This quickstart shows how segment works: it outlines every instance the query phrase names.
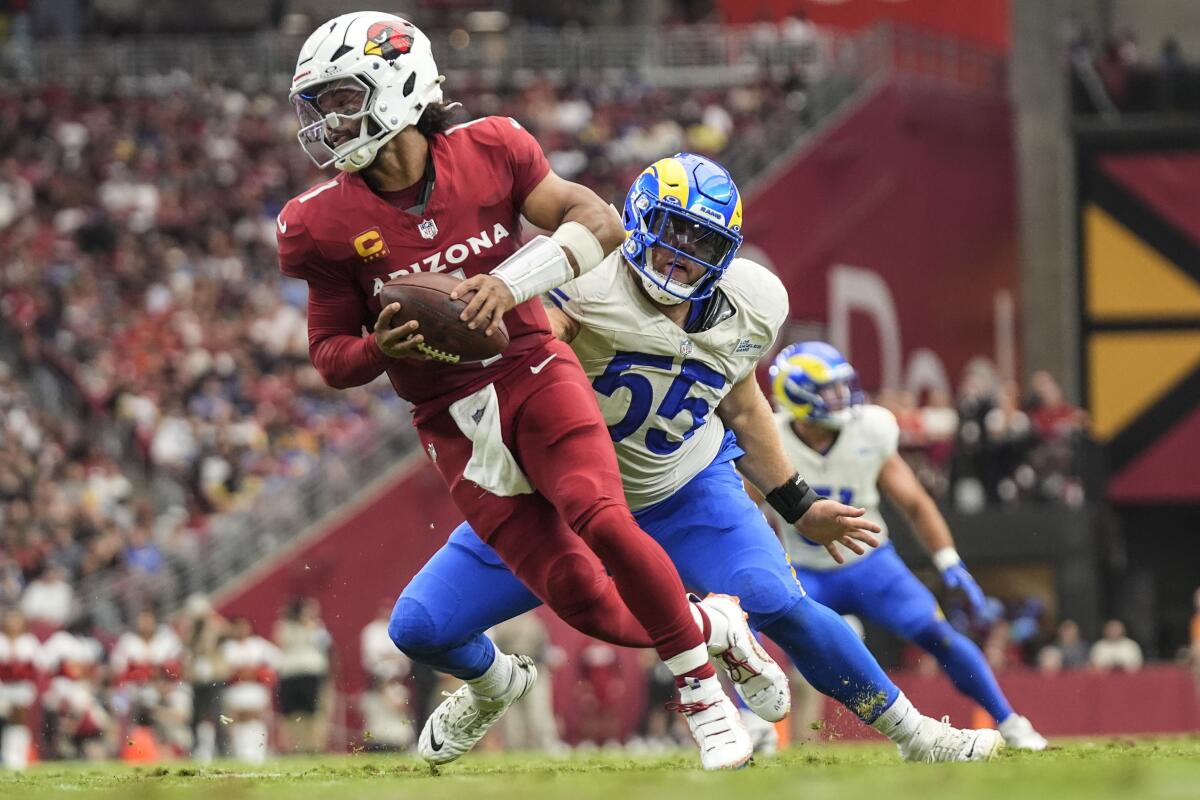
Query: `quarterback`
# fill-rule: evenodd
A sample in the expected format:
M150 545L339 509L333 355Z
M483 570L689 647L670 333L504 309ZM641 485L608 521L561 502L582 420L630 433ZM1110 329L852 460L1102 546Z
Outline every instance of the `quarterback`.
M935 657L957 688L992 714L1009 746L1040 751L1048 744L1026 718L1013 712L979 648L945 621L932 594L904 564L886 538L886 525L879 511L881 488L906 515L950 588L961 589L974 609L980 610L986 597L959 558L946 521L897 450L899 429L893 414L880 406L863 404L853 368L833 346L822 342L801 342L781 350L770 371L777 408L776 423L788 457L813 479L815 492L865 506L869 517L881 526L884 543L879 549L835 562L822 546L791 530L785 533L794 567L812 597L840 614L852 614L879 625L920 646Z
M738 595L753 627L770 636L794 658L809 681L897 743L904 758L921 761L977 760L989 758L1002 743L996 732L961 730L919 714L883 672L863 644L839 616L810 599L790 569L782 545L745 490L733 465L765 493L769 503L793 525L816 499L782 452L769 404L757 382L754 368L776 337L788 313L787 292L776 277L757 263L735 257L741 243L742 205L736 185L722 166L697 155L680 154L656 162L634 181L624 206L625 244L590 273L549 292L551 322L557 335L570 342L590 380L614 443L627 498L640 525L665 548L689 589ZM484 629L539 605L539 599L519 582L485 542L464 523L404 591L396 606L431 622L421 631L399 623L391 628L395 642L412 658L464 677L479 652L500 658ZM419 753L431 761L445 761L444 743L465 739L461 718L463 688L432 713L419 738ZM749 707L765 719L779 719L776 698L747 684L735 687ZM691 717L704 713L703 703L685 704L679 709ZM864 550L854 539L841 540L854 554ZM836 543L830 545L825 557L841 558ZM470 745L482 734L474 717ZM504 709L498 707L485 722L491 725Z
M716 652L757 663L755 688L787 688L781 669L754 653L745 620L729 600L689 603L678 574L660 545L640 530L626 503L608 434L587 378L569 347L553 338L540 294L596 267L625 237L616 211L589 190L554 175L537 142L510 117L487 117L452 126L428 38L409 22L382 12L344 14L321 25L301 48L289 96L302 123L297 137L306 152L320 167L335 166L342 173L290 200L276 219L281 272L307 281L310 359L327 384L340 389L365 384L386 373L398 395L410 401L421 444L475 531L529 591L577 629L613 643L655 648L679 683L685 704L706 706L707 713L688 719L700 741L706 767L735 767L750 758L750 742L708 659ZM490 333L503 320L511 340L499 359L452 365L423 357L419 326L395 303L381 309L378 294L390 279L418 271L446 271L463 278L457 293L475 292L461 321ZM532 680L532 665L519 658L493 659L471 684L472 714L500 698L523 693ZM860 511L821 501L808 516L808 535L833 540L863 525ZM552 234L518 244L521 215ZM426 621L398 606L398 623L420 629Z

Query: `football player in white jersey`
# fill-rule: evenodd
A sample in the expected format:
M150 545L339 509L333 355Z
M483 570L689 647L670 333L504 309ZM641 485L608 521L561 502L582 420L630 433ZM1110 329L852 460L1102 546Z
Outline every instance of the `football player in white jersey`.
M281 658L280 650L271 642L255 634L250 620L240 616L232 621L230 635L221 645L220 651L229 675L223 699L225 709L232 719L229 736L231 753L235 759L261 765L271 753L269 737L269 719L272 708L274 686L277 682L277 667Z
M571 343L589 377L615 444L627 498L640 526L663 546L690 589L738 596L752 626L765 632L793 656L809 681L897 743L904 758L923 761L988 759L1002 744L995 731L963 731L919 714L886 675L843 619L805 596L774 533L743 488L733 462L785 518L838 553L837 541L856 551L878 526L861 521L863 510L815 496L785 459L768 402L755 379L755 365L773 342L787 314L787 294L778 279L762 266L735 256L741 241L741 199L733 180L722 166L697 155L681 154L657 161L636 180L625 202L626 244L586 275L551 293L551 323L557 335ZM541 603L464 523L404 590L388 629L394 643L410 657L471 681L504 657L482 631ZM428 761L445 762L467 750L508 706L472 709L467 686L437 708L422 730L417 749ZM736 687L749 707L765 719L779 719L786 710L764 685L761 694L748 683ZM683 691L681 710L693 727L727 722L706 719L707 702L690 702ZM752 671L752 664L727 662L734 673Z
M1009 746L1032 750L1044 749L1047 743L1026 718L1013 712L978 646L947 623L931 593L904 564L887 539L887 527L880 513L880 488L906 516L949 588L961 590L975 611L982 610L986 597L960 559L946 521L907 463L898 454L899 427L892 413L877 405L864 404L854 370L837 349L824 342L799 342L780 351L771 369L772 388L778 409L775 421L789 459L809 478L816 493L867 508L867 517L880 525L883 545L864 554L852 553L840 563L829 556L825 548L790 529L785 534L792 563L811 597L839 613L854 615L877 624L931 652L958 689L989 711Z

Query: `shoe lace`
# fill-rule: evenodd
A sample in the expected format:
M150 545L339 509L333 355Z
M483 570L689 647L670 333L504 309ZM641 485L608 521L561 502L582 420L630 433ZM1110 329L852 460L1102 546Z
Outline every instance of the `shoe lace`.
M720 701L707 702L703 701L681 702L666 703L667 710L681 713L686 717L695 739L706 750L719 746L733 739L733 726L719 707Z
M950 725L949 716L943 716L940 721L941 727L938 731L930 751L934 757L940 759L949 755L957 756L969 740L969 731L955 728Z
M672 701L665 704L665 708L669 711L677 712L686 716L690 716L706 710L713 707L714 703L708 703L701 701L690 702L686 703L676 701Z
M762 673L750 664L748 659L740 659L735 656L731 650L725 650L720 657L729 675L729 678L736 683L743 683L753 677L759 676Z

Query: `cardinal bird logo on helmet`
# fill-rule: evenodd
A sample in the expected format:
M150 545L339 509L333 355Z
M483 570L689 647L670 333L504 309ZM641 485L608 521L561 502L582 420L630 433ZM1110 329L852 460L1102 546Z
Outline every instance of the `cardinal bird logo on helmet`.
M392 61L401 55L407 54L411 50L413 43L413 37L409 29L409 23L399 20L393 22L376 22L369 27L367 33L367 42L364 48L365 55L376 55L388 61Z

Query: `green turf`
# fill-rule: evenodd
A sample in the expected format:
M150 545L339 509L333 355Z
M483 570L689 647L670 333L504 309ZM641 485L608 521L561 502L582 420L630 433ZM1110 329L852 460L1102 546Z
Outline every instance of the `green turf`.
M558 760L526 755L471 756L434 774L411 757L335 756L314 759L284 758L256 768L222 765L201 767L184 763L132 769L118 765L45 764L18 775L0 772L0 798L210 798L233 800L240 798L419 798L423 800L490 798L592 800L747 798L758 800L891 800L897 798L964 800L1018 800L1025 798L1108 800L1147 800L1151 798L1200 799L1200 736L1185 739L1117 740L1067 744L1042 754L1006 752L989 764L913 765L900 763L891 747L871 745L804 745L738 772L713 774L700 771L691 753L672 757L577 756Z

